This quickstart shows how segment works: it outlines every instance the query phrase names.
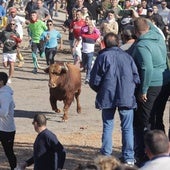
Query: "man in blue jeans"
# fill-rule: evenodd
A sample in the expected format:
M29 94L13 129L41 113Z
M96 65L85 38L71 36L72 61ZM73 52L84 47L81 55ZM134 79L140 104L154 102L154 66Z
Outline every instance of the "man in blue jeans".
M136 107L136 100L134 94L135 89L136 85L140 83L140 81L138 73L137 68L131 56L129 55L118 47L119 43L118 37L113 33L109 33L104 37L104 41L106 48L100 51L92 70L89 84L92 89L97 92L96 103L96 108L101 109L102 113L103 128L102 141L101 154L108 156L112 155L112 133L114 125L114 116L117 107L119 112L121 122L122 136L122 160L123 162L131 165L134 164L134 156L133 125L133 111Z

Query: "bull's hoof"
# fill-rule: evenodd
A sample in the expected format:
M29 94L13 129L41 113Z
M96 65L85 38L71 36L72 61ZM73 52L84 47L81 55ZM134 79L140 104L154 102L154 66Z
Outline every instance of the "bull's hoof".
M59 109L55 109L55 110L56 113L60 113L62 111Z
M68 117L64 116L63 115L62 120L63 122L67 122L68 121Z
M77 108L77 113L80 114L81 112L81 107L79 108Z

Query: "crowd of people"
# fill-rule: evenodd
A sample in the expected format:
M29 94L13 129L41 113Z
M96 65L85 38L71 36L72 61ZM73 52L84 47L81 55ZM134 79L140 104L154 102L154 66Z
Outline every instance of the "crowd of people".
M105 0L101 1L89 0L66 0L60 2L66 14L66 19L61 27L65 33L68 29L69 34L68 38L70 45L70 50L73 58L73 62L80 70L85 72L86 74L84 83L89 85L97 94L95 104L97 109L102 110L102 121L103 125L101 153L107 159L103 161L98 160L96 164L87 166L81 165L76 169L94 169L111 170L133 168L138 167L142 170L155 170L163 168L169 170L168 164L170 151L168 138L166 134L163 118L166 104L170 95L170 64L167 52L170 48L170 4L164 0L153 0L149 1L145 0ZM14 117L14 102L12 98L13 91L7 84L11 84L14 73L14 66L17 58L19 62L18 67L22 67L24 63L24 58L20 51L20 47L23 37L23 25L26 24L28 28L27 33L30 38L33 66L33 73L36 74L41 67L38 62L38 55L43 58L45 57L47 66L49 66L55 62L55 58L58 49L62 49L63 43L62 38L62 34L55 28L53 20L54 16L58 17L57 8L55 5L59 3L52 0L30 0L29 2L21 1L21 8L25 10L25 18L19 16L13 0L6 1L0 0L0 12L1 22L0 45L3 49L2 60L4 68L9 66L9 75L0 71L0 139L12 170L17 169L17 161L13 149L15 132ZM63 169L66 157L66 153L64 147L58 140L55 135L46 128L46 116L38 114L34 118L33 125L38 135L35 141L33 157L20 165L22 169L34 163L34 170L43 170L48 164L49 170L56 169ZM111 158L113 146L112 135L114 128L114 116L117 109L121 120L122 140L121 159L115 161ZM96 44L100 48L96 57L94 57ZM110 163L110 169L100 162L105 162L105 161ZM120 166L120 162L128 166Z

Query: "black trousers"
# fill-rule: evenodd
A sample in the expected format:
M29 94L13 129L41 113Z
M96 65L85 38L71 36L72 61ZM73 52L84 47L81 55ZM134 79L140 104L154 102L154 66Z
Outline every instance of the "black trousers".
M53 48L45 48L45 53L47 65L53 64L54 62L54 58L57 52L57 47Z
M36 54L37 54L37 49L38 49L40 53L40 58L41 56L41 55L44 51L44 44L40 42L41 43L36 43L32 42L31 47L32 52Z
M151 117L152 117L151 122L151 129L157 129L161 130L165 132L165 128L163 120L164 112L166 105L167 102L170 95L170 82L169 84L162 86L160 93L155 102L153 110Z
M0 131L0 140L3 147L5 153L8 159L11 169L12 170L14 170L15 166L16 168L17 163L16 156L15 156L13 148L14 144L15 131L11 132L6 132Z
M144 146L144 134L145 130L151 130L153 125L152 125L154 117L154 115L153 113L155 109L155 104L159 104L156 101L160 94L162 87L163 86L159 86L157 87L149 87L148 91L147 92L147 101L143 103L138 101L137 100L138 107L136 111L134 113L134 144L135 156L137 160L140 159L142 160L144 158L141 158L145 155ZM137 93L136 96L138 93L137 91ZM160 99L159 101L161 101Z

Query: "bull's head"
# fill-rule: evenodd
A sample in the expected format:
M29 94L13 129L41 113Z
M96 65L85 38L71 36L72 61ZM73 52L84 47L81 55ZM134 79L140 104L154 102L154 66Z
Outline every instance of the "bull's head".
M54 88L56 87L58 83L58 79L60 76L68 71L68 68L66 63L62 64L63 65L56 63L53 64L49 66L49 67L44 70L44 72L49 73L49 86L50 88Z

